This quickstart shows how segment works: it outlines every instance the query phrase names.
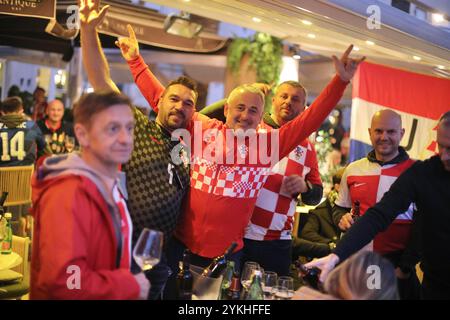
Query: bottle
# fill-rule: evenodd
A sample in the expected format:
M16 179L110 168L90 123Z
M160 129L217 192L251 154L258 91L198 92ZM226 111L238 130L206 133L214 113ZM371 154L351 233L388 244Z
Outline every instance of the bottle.
M253 273L252 277L252 281L247 294L246 296L246 300L264 300L264 293L262 287L262 274L261 270L255 270Z
M298 259L296 262L295 260L295 265L304 283L314 289L321 291L323 291L322 283L320 282L319 278L321 271L320 269L315 267L313 268L306 268Z
M211 263L205 268L196 280L193 289L193 294L198 297L204 295L208 291L211 284L211 278L216 279L220 277L224 272L227 265L227 261L229 257L238 244L234 241L226 250L223 255L221 255L213 259ZM220 291L217 296L220 297Z
M6 228L3 241L2 242L1 250L1 254L11 254L12 250L12 233L11 222L12 214L8 212L4 214L4 218L6 219Z
M354 224L360 217L360 201L356 200L354 203L354 206L352 210L351 211L352 218ZM341 240L345 233L345 231L341 231L341 234L340 239L341 237Z
M234 272L231 280L231 284L228 291L227 290L226 300L240 300L241 292L241 287L240 276L238 272Z
M191 300L192 296L193 276L190 270L190 250L186 249L183 255L183 261L179 261L179 273L177 274L177 278L178 300Z
M352 218L355 223L358 218L359 220L360 215L360 201L356 200L354 203L354 210L352 212Z
M224 272L227 265L227 261L229 257L237 246L237 242L233 242L226 250L223 255L214 258L210 265L203 270L202 275L204 277L215 278L219 278Z
M219 299L220 300L227 300L227 293L229 290L234 272L234 268L235 264L234 261L227 261L227 266L224 275L221 285L221 293Z

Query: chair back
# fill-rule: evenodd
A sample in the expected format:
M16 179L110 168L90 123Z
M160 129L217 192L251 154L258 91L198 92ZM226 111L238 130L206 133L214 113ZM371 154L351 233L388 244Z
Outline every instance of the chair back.
M23 277L23 281L28 282L30 275L30 270L29 265L30 267L29 255L30 239L27 237L19 237L13 235L12 244L12 251L13 251L22 257L23 261L21 264L11 269L22 274L24 278Z
M8 196L4 205L5 207L9 206L13 206L27 204L31 204L31 197L32 193L31 188L31 181L34 169L34 165L27 166L0 167L0 195L2 191L8 191Z

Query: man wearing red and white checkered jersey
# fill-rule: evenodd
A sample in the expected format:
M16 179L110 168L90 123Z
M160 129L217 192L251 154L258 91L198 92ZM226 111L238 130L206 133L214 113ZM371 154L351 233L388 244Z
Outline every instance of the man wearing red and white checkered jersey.
M257 133L250 138L244 134L244 143L240 142L239 128L245 133L249 129L255 130L262 119L264 98L260 90L247 85L237 88L231 93L225 106L226 123L195 113L187 127L193 152L191 167L191 186L184 206L185 210L179 220L175 235L181 246L188 247L196 258L195 265L209 265L210 259L223 253L234 240L238 243L237 252L243 247L243 237L253 211L257 196L265 181L272 165L272 158L277 158L273 163L279 162L279 157L273 157L274 153L283 158L311 133L316 130L339 100L362 59L356 60L348 58L352 48L351 45L340 59L334 57L337 74L327 87L322 91L321 96L313 105L299 117L275 132ZM162 86L139 55L127 61L136 83L146 99L157 111L159 97L157 93ZM182 253L172 260L179 261L183 251L178 244L172 251ZM261 162L262 153L269 156L269 162ZM272 137L279 134L279 143L272 143ZM255 159L251 158L255 150L260 151ZM256 149L252 146L251 139L256 139ZM231 143L234 148L228 148Z
M369 131L371 142L374 149L364 158L350 164L345 170L341 182L338 198L333 209L333 219L342 231L347 231L354 222L350 210L357 200L360 204L360 213L364 214L366 210L376 204L390 188L397 178L414 163L403 148L398 146L404 134L400 115L388 108L374 113ZM373 250L389 259L397 267L396 271L399 279L407 280L406 273L410 274L410 281L415 282L414 266L417 261L415 249L411 240L414 205L410 204L408 210L398 215L394 221L385 231L378 234L373 240ZM399 291L401 297L405 297L406 291L410 291L410 286L403 294L402 287L406 281L399 281Z
M275 271L279 275L289 275L292 253L292 233L295 210L299 195L302 202L309 205L316 205L322 197L323 189L318 168L317 157L313 145L306 139L273 168L272 172L260 192L249 224L244 237L244 261L256 261L266 270ZM306 91L301 84L295 81L286 81L279 85L272 100L272 113L265 114L259 130L270 130L279 128L295 118L305 110Z

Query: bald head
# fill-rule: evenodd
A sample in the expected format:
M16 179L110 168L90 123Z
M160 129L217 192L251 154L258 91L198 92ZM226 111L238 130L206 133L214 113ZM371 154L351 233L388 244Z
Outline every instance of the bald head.
M385 109L375 113L372 117L371 124L371 128L374 128L374 123L376 127L376 125L380 122L391 122L393 126L394 125L397 125L401 130L402 125L402 121L400 115L394 111L389 109Z
M53 124L55 125L61 121L64 115L64 107L63 103L59 100L52 100L48 105L46 109L46 113L49 121Z
M442 162L445 170L450 171L450 110L441 117L438 124L437 133L437 140L439 155Z
M371 128L369 128L369 132L372 145L374 149L377 160L385 162L391 160L397 156L400 142L404 134L404 130L402 126L401 116L397 113L389 109L385 109L377 112L373 115L371 123Z

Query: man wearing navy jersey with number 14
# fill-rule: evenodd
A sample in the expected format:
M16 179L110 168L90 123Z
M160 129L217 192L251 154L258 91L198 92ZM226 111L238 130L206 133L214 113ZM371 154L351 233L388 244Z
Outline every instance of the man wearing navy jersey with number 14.
M21 166L30 165L34 163L38 157L44 153L45 145L45 140L40 129L34 121L27 120L23 113L23 105L20 97L10 97L1 102L0 109L0 166Z

